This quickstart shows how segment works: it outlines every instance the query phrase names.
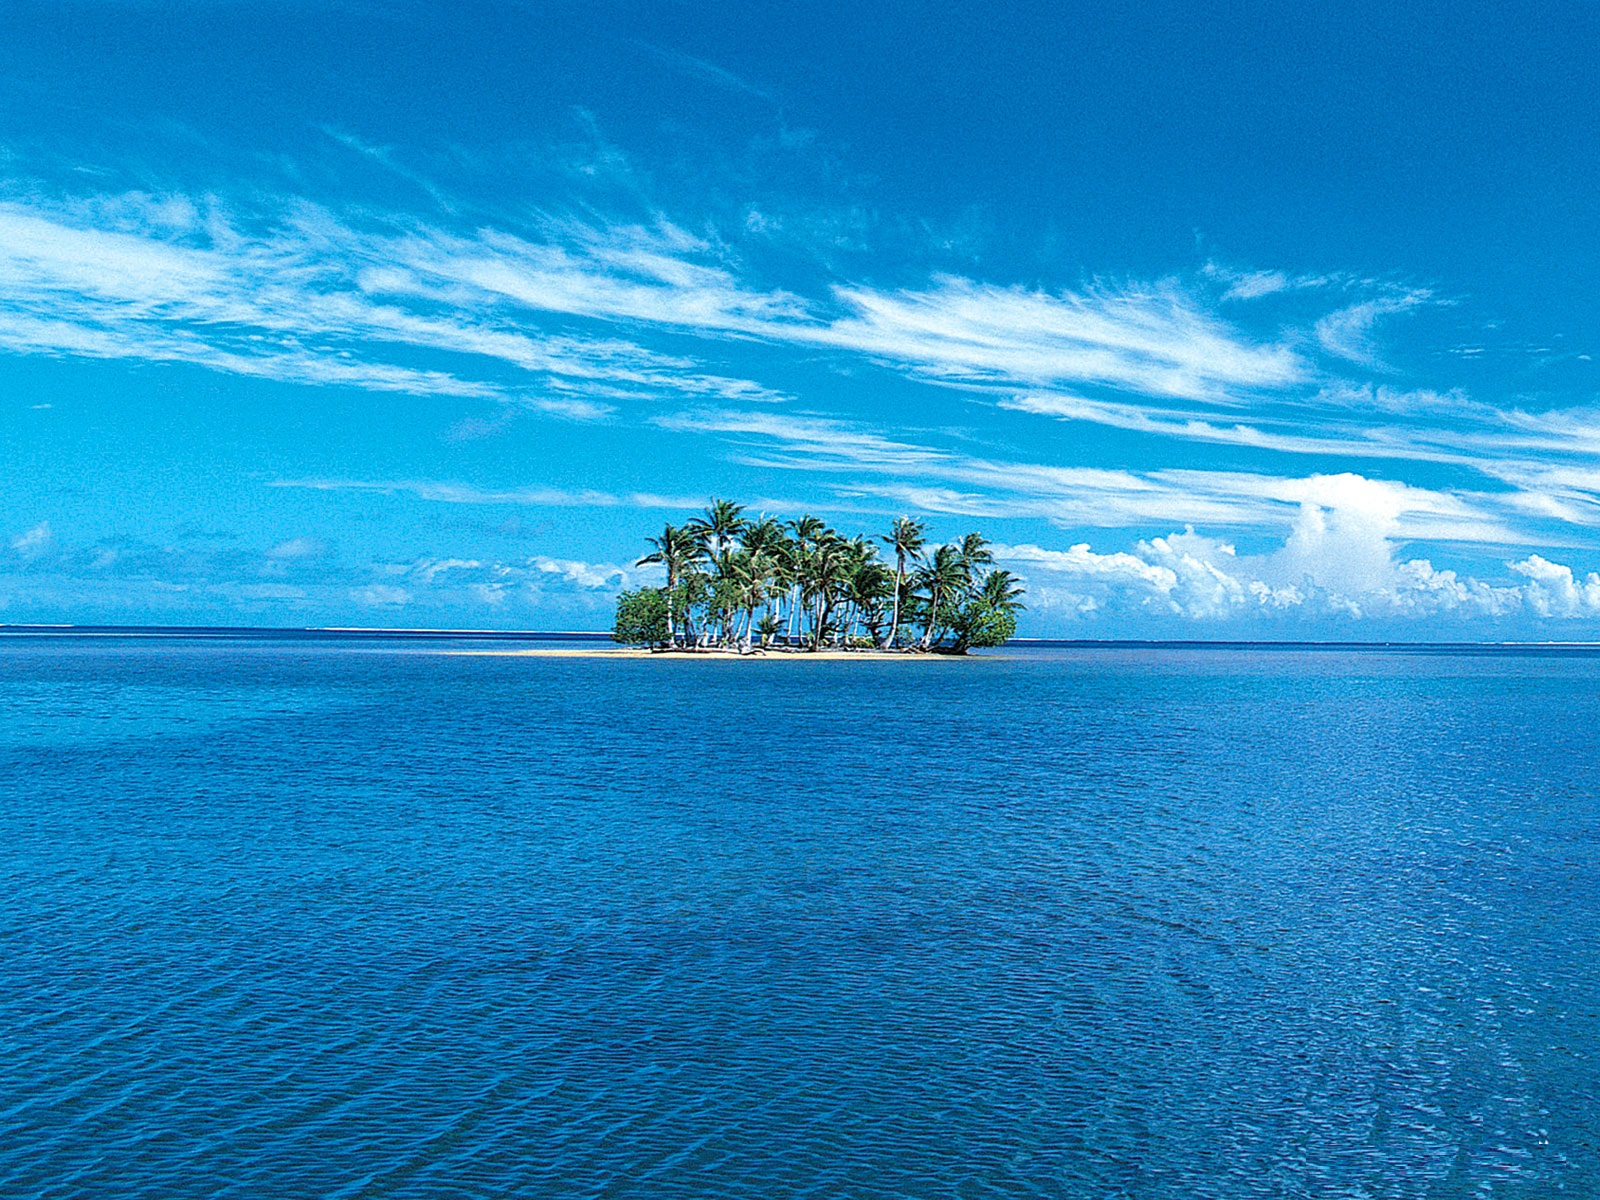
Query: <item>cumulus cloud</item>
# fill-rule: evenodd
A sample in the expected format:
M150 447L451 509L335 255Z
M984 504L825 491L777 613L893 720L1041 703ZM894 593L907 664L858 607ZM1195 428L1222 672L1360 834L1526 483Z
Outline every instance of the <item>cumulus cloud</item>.
M1490 620L1526 611L1540 618L1600 615L1600 574L1578 582L1570 568L1534 556L1509 568L1530 581L1526 584L1495 584L1435 568L1428 559L1399 557L1393 513L1369 505L1330 509L1307 502L1281 547L1260 555L1240 555L1233 544L1187 531L1138 542L1131 552L1098 553L1085 542L1060 552L1029 544L997 547L997 557L1037 586L1042 605L1079 616L1115 611L1201 622L1277 618L1412 619L1444 615Z
M578 560L556 559L539 556L531 560L533 566L544 575L554 575L576 586L587 589L618 589L627 582L628 572L614 564L593 564Z
M1084 542L1063 551L1048 551L1034 545L997 546L997 558L1029 580L1031 604L1036 583L1039 605L1083 616L1109 611L1136 611L1146 616L1196 621L1229 619L1256 609L1298 608L1305 598L1294 587L1274 586L1245 575L1231 545L1205 538L1190 531L1139 542L1134 552L1096 553Z
M1524 601L1532 611L1542 617L1570 618L1600 614L1600 575L1592 571L1580 581L1570 566L1549 561L1538 555L1531 555L1526 560L1510 563L1510 569L1530 581L1521 589Z

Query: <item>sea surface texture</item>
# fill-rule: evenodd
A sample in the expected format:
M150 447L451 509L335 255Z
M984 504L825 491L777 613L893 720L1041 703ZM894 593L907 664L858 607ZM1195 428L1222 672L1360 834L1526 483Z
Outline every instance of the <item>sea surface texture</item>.
M1148 648L1027 650L970 662L731 662L455 656L441 643L5 638L0 650L0 1196L23 1197L1361 1197L1600 1197L1600 657L1593 653Z

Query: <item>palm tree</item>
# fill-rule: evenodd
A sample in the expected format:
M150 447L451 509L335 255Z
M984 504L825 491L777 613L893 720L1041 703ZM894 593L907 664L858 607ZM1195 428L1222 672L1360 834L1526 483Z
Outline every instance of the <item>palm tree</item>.
M892 619L886 646L893 647L897 638L901 607L901 597L905 584L907 561L920 562L925 536L925 526L923 522L904 516L895 520L890 534L882 539L895 550L896 564Z
M754 554L764 553L775 554L785 538L783 525L775 519L763 515L756 520L746 522L741 541L744 548Z
M718 560L744 532L750 523L741 516L744 510L743 506L732 501L713 498L702 517L692 519L687 526L700 540L710 558Z
M742 536L742 545L759 567L758 604L768 605L768 616L772 616L771 607L785 581L788 556L788 543L782 523L773 518L763 515L754 521L748 522ZM753 613L746 621L745 644L749 646Z
M989 543L981 534L973 532L965 535L961 542L957 544L957 552L960 562L970 578L977 568L990 565L995 561L992 552L987 548Z
M857 564L849 579L847 596L852 615L850 626L852 630L857 619L863 621L867 626L875 643L882 624L884 602L894 589L894 577L887 565L877 560L875 556L867 556Z
M655 548L653 552L637 560L636 566L659 564L665 567L667 578L666 590L668 634L669 643L674 640L676 631L674 606L675 594L682 578L693 569L701 552L698 540L688 528L673 527L670 523L665 526L661 537L646 539Z
M786 523L764 515L751 519L737 502L713 498L704 513L678 528L668 523L637 564L664 567L668 644L750 650L759 629L764 646L777 639L814 652L830 645L901 649L900 626L919 627L918 636L908 636L906 648L955 654L971 646L999 645L1015 632L1015 611L1021 608L1022 582L1005 570L989 569L995 558L987 540L975 532L944 546L927 547L923 521L900 516L887 537L845 537L809 513ZM892 561L880 546L893 546Z
M810 598L815 607L812 611L812 650L820 650L825 637L837 630L831 618L848 579L851 562L850 544L829 529L824 529L817 537L807 563L811 593Z
M798 582L800 569L798 543L782 534L780 529L780 534L772 548L773 576L769 599L769 612L772 628L765 636L769 638L783 630L786 644L792 641L789 628L795 610L794 595Z
M932 649L936 632L942 628L949 606L955 598L962 596L970 586L970 574L958 547L946 545L936 548L932 561L916 575L916 585L927 592L924 614L924 633L919 643L920 649Z
M720 619L722 641L731 641L733 617L738 608L738 588L731 563L731 555L750 523L742 517L743 506L733 501L712 498L703 516L690 520L686 527L697 540L712 567L711 608L703 634L710 632L713 616Z
M1021 583L1008 570L996 569L987 574L955 617L955 638L949 652L964 655L971 645L989 646L1001 644L1015 632L1015 612L1025 607L1018 598L1024 593Z
M828 531L824 521L808 514L793 520L788 524L794 535L788 546L788 574L791 586L790 603L790 626L785 637L792 643L801 634L801 617L812 594L811 575L818 545Z
M1018 598L1025 593L1021 582L1007 570L997 568L987 574L978 593L986 604L995 610L1011 613L1027 608Z
M735 636L746 651L750 648L755 609L767 601L770 594L768 585L776 578L776 561L769 551L753 552L747 548L742 548L729 558L730 573L737 582L743 610L742 633L735 631Z

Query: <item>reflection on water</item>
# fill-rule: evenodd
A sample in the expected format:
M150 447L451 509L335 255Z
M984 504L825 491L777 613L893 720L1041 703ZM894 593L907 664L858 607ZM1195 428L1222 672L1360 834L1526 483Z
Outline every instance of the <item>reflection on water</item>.
M386 645L124 643L0 643L0 1194L11 1196L608 1196L1531 1197L1600 1195L1600 798L1600 656L1063 649L907 671L864 665L459 658Z

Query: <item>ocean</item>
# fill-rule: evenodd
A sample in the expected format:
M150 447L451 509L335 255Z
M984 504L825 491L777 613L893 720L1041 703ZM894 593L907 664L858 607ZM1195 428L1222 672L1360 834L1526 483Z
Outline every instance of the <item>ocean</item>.
M753 662L454 655L493 643L402 639L48 637L0 637L0 1195L23 1197L1383 1197L1600 1197L1600 653L1577 649L1034 646L961 662Z

